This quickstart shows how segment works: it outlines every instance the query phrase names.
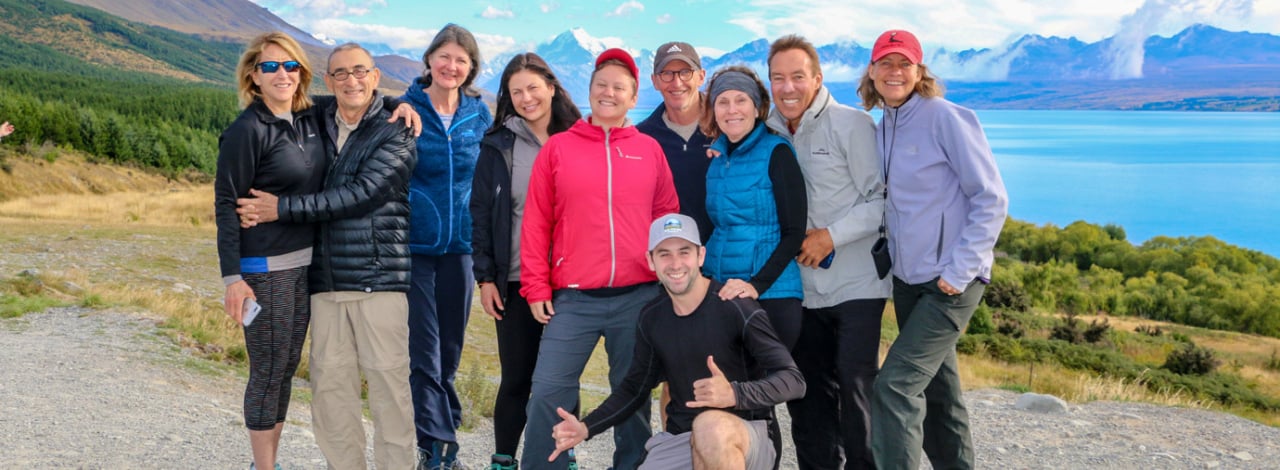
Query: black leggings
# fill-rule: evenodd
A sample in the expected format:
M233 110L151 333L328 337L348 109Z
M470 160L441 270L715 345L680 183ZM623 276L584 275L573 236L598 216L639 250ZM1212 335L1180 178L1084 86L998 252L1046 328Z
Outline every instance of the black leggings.
M501 368L501 380L495 402L493 417L494 421L495 453L515 456L518 444L527 420L526 407L530 396L533 374L544 325L538 322L532 315L529 304L519 293L520 282L510 282L508 286L508 297L504 305L503 319L495 322L497 333L498 351Z
M307 266L277 272L242 274L243 278L253 290L262 310L250 326L243 327L250 369L244 400L244 416L247 429L258 431L270 430L285 420L291 395L291 380L298 367L310 319L310 306L307 285Z
M800 298L774 298L758 300L758 302L768 315L771 324L780 341L789 351L793 351L801 333L802 317L802 303Z

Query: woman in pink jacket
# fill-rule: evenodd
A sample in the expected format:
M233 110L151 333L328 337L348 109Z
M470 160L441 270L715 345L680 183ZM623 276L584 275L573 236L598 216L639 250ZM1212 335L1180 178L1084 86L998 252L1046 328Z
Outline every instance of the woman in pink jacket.
M532 170L521 234L522 295L528 300L534 317L545 325L529 405L523 464L526 469L567 467L566 455L547 463L555 446L550 431L560 420L555 409L573 410L577 406L580 376L600 336L604 337L609 360L611 386L618 388L629 367L639 309L659 293L655 277L645 261L649 223L662 214L678 212L678 202L667 161L658 143L632 127L625 114L635 106L639 72L630 54L615 48L599 54L591 81L589 97L591 114L568 130L550 137L540 152ZM647 408L615 428L614 469L634 469L644 456L643 445L650 435Z

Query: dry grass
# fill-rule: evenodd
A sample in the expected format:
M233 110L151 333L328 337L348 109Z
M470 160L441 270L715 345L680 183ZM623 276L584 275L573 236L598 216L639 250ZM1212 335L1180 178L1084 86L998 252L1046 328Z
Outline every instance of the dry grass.
M0 258L0 280L28 267L38 269L42 280L49 286L75 285L83 290L57 289L48 296L61 302L95 306L124 306L155 313L181 345L201 351L211 360L243 362L242 330L223 314L212 215L212 187L207 184L177 184L157 179L139 189L127 188L103 195L90 190L68 192L51 189L39 196L15 198L3 190L14 186L14 175L0 177L0 205L0 248L9 256ZM1177 393L1150 391L1143 382L1097 376L1052 365L1011 365L983 357L965 356L960 362L963 383L970 388L1002 388L1050 393L1075 403L1099 400L1138 401L1177 406L1220 408ZM1280 371L1266 367L1274 351L1280 350L1280 340L1121 317L1107 318L1117 331L1131 332L1139 325L1157 325L1166 332L1179 332L1216 351L1231 370L1263 390L1280 390ZM499 369L493 320L473 305L458 381L459 391L470 404L470 417L490 415ZM598 346L584 376L583 409L593 409L608 391L607 365L603 348ZM1156 365L1162 363L1169 347L1124 340L1116 346L1141 362ZM897 331L891 304L885 309L881 358ZM1245 417L1273 425L1280 425L1280 416L1247 410L1224 409ZM24 184L62 187L30 177ZM119 168L108 168L109 172L129 172Z

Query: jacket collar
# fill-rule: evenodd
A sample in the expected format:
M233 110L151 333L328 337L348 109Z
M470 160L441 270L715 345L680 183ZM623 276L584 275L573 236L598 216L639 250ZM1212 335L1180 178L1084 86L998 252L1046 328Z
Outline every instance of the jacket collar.
M375 90L370 100L369 104L361 118L360 123L375 116L383 110L383 97L380 91ZM338 105L336 97L331 103L325 107L324 112L325 116L334 120L336 126L337 120Z
M252 109L261 122L270 123L278 121L283 122L288 122L274 115L261 98L256 98L249 104L248 109ZM295 119L302 114L310 111L310 109L304 109L304 110L292 113Z
M587 138L603 141L606 135L605 131L601 126L593 124L589 115L579 120L571 127L570 131ZM611 139L615 139L632 135L638 132L635 127L631 125L630 119L628 117L621 126L617 126L610 129L608 134Z
M404 98L412 103L435 112L434 106L433 106L429 96L425 91L426 85L423 77L418 77L405 92ZM471 113L476 112L478 106L484 105L480 98L467 95L459 88L459 103L454 115L460 117Z
M802 115L799 124L796 129L796 135L800 134L802 131L807 132L808 128L812 127L811 123L820 118L830 105L836 102L825 85L822 85L819 89L812 102ZM786 118L782 116L775 106L770 111L767 121L768 126L780 134L785 135L792 135L786 123Z
M766 130L765 123L757 121L751 132L738 144L735 150L735 154L749 151L758 144ZM730 157L729 150L730 143L726 135L722 134L716 138L715 142L711 145L711 149L719 152L722 157Z

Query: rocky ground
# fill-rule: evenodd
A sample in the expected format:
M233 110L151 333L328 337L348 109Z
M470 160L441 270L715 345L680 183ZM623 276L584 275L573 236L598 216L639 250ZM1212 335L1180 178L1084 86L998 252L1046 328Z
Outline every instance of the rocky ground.
M0 468L163 469L228 469L248 467L250 451L240 409L245 378L243 372L198 358L199 354L176 344L158 327L160 315L135 309L60 307L0 321ZM1042 412L1019 409L1017 393L999 390L968 391L978 468L1276 468L1280 459L1280 430L1224 413L1132 403L1100 402L1067 405L1055 411ZM28 269L52 273L70 269L89 274L88 279L130 279L130 285L184 292L216 304L221 298L209 233L103 231L87 226L14 226L8 218L0 231L0 278L11 278ZM312 436L305 381L294 383L302 398L294 401L281 443L280 460L284 468L320 469L326 466ZM492 444L492 421L482 420L460 436L463 460L473 469L486 465ZM600 470L608 467L613 441L605 434L578 449L583 469ZM796 468L793 450L784 450L783 468ZM782 411L784 431L791 425Z
M156 319L145 314L71 307L54 309L0 321L0 438L0 468L199 468L220 469L246 467L250 455L239 407L244 378L234 371L204 363L157 333ZM1068 405L1060 411L1019 410L1017 393L998 390L980 390L967 392L979 468L1274 468L1280 459L1280 430L1224 413L1132 403L1100 402ZM285 468L324 469L324 461L313 441L308 405L295 399L281 445L280 461ZM487 462L492 426L486 421L462 435L463 457L474 469ZM606 469L612 442L604 435L588 443L579 453L583 469ZM795 468L789 448L784 468Z

